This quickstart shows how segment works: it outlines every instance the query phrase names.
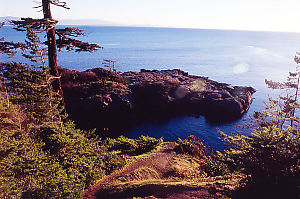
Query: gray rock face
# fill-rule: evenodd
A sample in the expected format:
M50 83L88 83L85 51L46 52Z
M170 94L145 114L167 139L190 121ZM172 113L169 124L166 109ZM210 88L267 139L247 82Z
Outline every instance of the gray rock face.
M249 108L252 101L252 94L256 91L251 87L230 86L230 84L220 83L210 80L206 77L194 76L177 69L171 70L141 70L141 72L127 72L120 74L123 79L126 79L126 83L121 81L117 85L119 89L106 90L101 88L101 84L96 84L103 76L103 72L99 69L93 69L83 72L75 71L77 79L83 74L86 80L84 86L70 87L70 81L75 84L71 77L70 73L75 73L64 69L62 73L63 77L63 86L68 110L72 118L80 122L87 120L87 126L91 128L112 129L119 125L122 129L135 123L155 118L166 118L178 115L195 114L201 114L207 117L208 120L226 121L235 119L241 117ZM86 83L90 81L94 83Z

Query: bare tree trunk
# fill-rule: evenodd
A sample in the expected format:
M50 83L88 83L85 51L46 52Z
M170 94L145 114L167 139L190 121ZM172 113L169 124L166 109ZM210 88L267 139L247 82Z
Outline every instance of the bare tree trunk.
M50 71L50 74L55 77L59 77L59 73L57 67L57 53L55 31L55 26L52 27L48 29L47 30L48 50L48 59ZM53 90L57 93L58 91L62 98L62 104L64 108L64 112L66 113L66 111L61 83L60 78L55 78L52 83ZM45 20L46 19L51 19L52 21L52 17L50 5L50 0L42 0L43 12Z
M57 68L57 53L56 44L55 31L55 27L53 27L47 30L48 50L48 59L50 71L50 74L53 76L58 77L59 75ZM52 19L51 11L50 6L50 1L48 0L42 0L43 10L44 18L47 19ZM59 91L61 88L60 83L60 79L58 78L56 79L55 79L52 86L53 86L54 91Z

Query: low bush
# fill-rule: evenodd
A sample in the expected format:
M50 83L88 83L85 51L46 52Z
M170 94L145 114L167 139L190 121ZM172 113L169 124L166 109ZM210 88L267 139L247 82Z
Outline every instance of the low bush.
M179 150L184 153L187 153L201 160L201 165L200 167L201 171L205 172L208 176L219 176L229 174L229 170L226 164L221 160L219 155L214 151L208 148L201 140L196 138L196 136L192 135L187 138L188 139L182 140L179 138L177 142Z
M146 136L142 136L138 139L133 139L127 138L123 136L121 136L115 139L111 138L109 138L107 140L107 146L108 146L110 150L121 150L122 153L133 155L139 155L150 151L154 149L160 144L164 141L163 140L162 138L158 139Z
M190 154L191 155L200 159L206 159L208 154L208 150L206 145L204 145L202 141L196 138L196 136L192 135L187 138L188 139L182 140L179 138L177 142L179 148L181 152Z
M221 176L226 175L231 173L227 165L222 160L221 161L217 155L217 157L209 156L206 160L201 163L201 170L205 172L208 176Z

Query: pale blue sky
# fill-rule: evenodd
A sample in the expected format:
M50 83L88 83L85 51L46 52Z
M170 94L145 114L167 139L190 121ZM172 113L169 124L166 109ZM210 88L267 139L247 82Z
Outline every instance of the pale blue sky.
M171 27L194 28L223 29L252 30L283 31L293 31L300 32L300 0L65 0L72 10L65 10L61 8L53 8L53 17L56 19L96 19L113 22L117 24L136 26L150 26ZM22 16L41 17L41 13L36 13L32 7L36 5L33 0L0 0L0 16Z

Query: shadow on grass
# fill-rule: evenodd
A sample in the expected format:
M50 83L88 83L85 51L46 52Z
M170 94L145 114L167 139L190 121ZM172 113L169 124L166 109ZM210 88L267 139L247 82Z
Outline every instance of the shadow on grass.
M256 183L252 182L248 182L245 186L239 188L232 193L232 199L299 199L300 197L300 183L299 179L294 179L292 180L284 180L279 183L274 180L272 181L261 181Z
M126 185L122 187L121 186L115 187L106 188L101 190L97 192L96 196L97 198L114 199L118 198L119 199L138 197L149 197L151 196L157 198L215 198L224 198L211 189L211 187L205 186L200 186L202 187L197 186L181 185L176 184L172 185L159 184L149 183L151 184L145 183L147 184L133 184L128 187Z

